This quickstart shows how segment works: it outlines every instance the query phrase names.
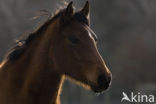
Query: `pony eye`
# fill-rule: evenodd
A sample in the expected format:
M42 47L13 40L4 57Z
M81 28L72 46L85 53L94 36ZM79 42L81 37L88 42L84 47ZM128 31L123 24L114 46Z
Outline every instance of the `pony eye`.
M80 40L76 38L70 37L68 38L69 40L72 44L79 44L80 42Z

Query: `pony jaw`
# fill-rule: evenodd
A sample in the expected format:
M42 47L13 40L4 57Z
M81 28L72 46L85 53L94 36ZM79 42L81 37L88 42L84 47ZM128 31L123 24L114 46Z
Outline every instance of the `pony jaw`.
M77 85L81 86L86 89L89 90L91 90L92 89L90 85L89 84L79 80L75 80L77 79L71 77L67 75L65 75L65 78L71 81L72 82L76 83Z
M90 81L84 81L76 80L76 79L69 76L65 75L65 78L71 81L72 82L76 83L77 85L81 86L86 89L89 90L93 91L95 93L102 93L109 88L110 85L106 85L104 88L99 86L96 84Z

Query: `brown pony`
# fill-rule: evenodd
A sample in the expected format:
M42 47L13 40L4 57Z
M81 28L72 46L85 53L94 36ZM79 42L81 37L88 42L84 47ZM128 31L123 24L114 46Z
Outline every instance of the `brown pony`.
M83 85L97 93L101 92L105 90L109 87L111 80L111 74L104 62L98 51L96 46L97 38L94 32L90 29L89 24L89 4L87 1L83 9L78 12L74 12L71 1L66 8L62 10L49 20L45 23L36 31L32 33L28 36L26 40L20 41L18 43L8 55L5 60L1 63L0 68L0 104L59 104L59 96L61 87L64 80L64 76L68 76L69 78L73 79Z

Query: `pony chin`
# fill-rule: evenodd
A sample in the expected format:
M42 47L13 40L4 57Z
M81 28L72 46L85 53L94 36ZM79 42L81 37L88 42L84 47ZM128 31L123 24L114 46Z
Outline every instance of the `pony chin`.
M72 78L72 77L66 75L65 78L70 80L70 81L75 83L80 86L81 86L86 89L88 90L92 90L92 89L90 85L85 83L86 82L82 82Z
M90 90L94 92L96 96L97 94L97 96L104 93L105 91L104 90L98 91L95 89L95 86L89 83L86 84L85 82L82 82L72 78L73 77L67 76L64 77L69 80L70 80L70 81L75 83L80 86L81 86L87 90Z

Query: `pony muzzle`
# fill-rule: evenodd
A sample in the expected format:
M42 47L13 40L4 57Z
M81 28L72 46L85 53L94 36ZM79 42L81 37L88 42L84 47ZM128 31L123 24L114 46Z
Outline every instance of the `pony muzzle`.
M96 93L99 93L104 91L108 89L111 84L112 76L110 73L108 76L107 76L103 74L102 74L98 76L97 81L97 85L93 86L95 85L91 86L92 90Z

